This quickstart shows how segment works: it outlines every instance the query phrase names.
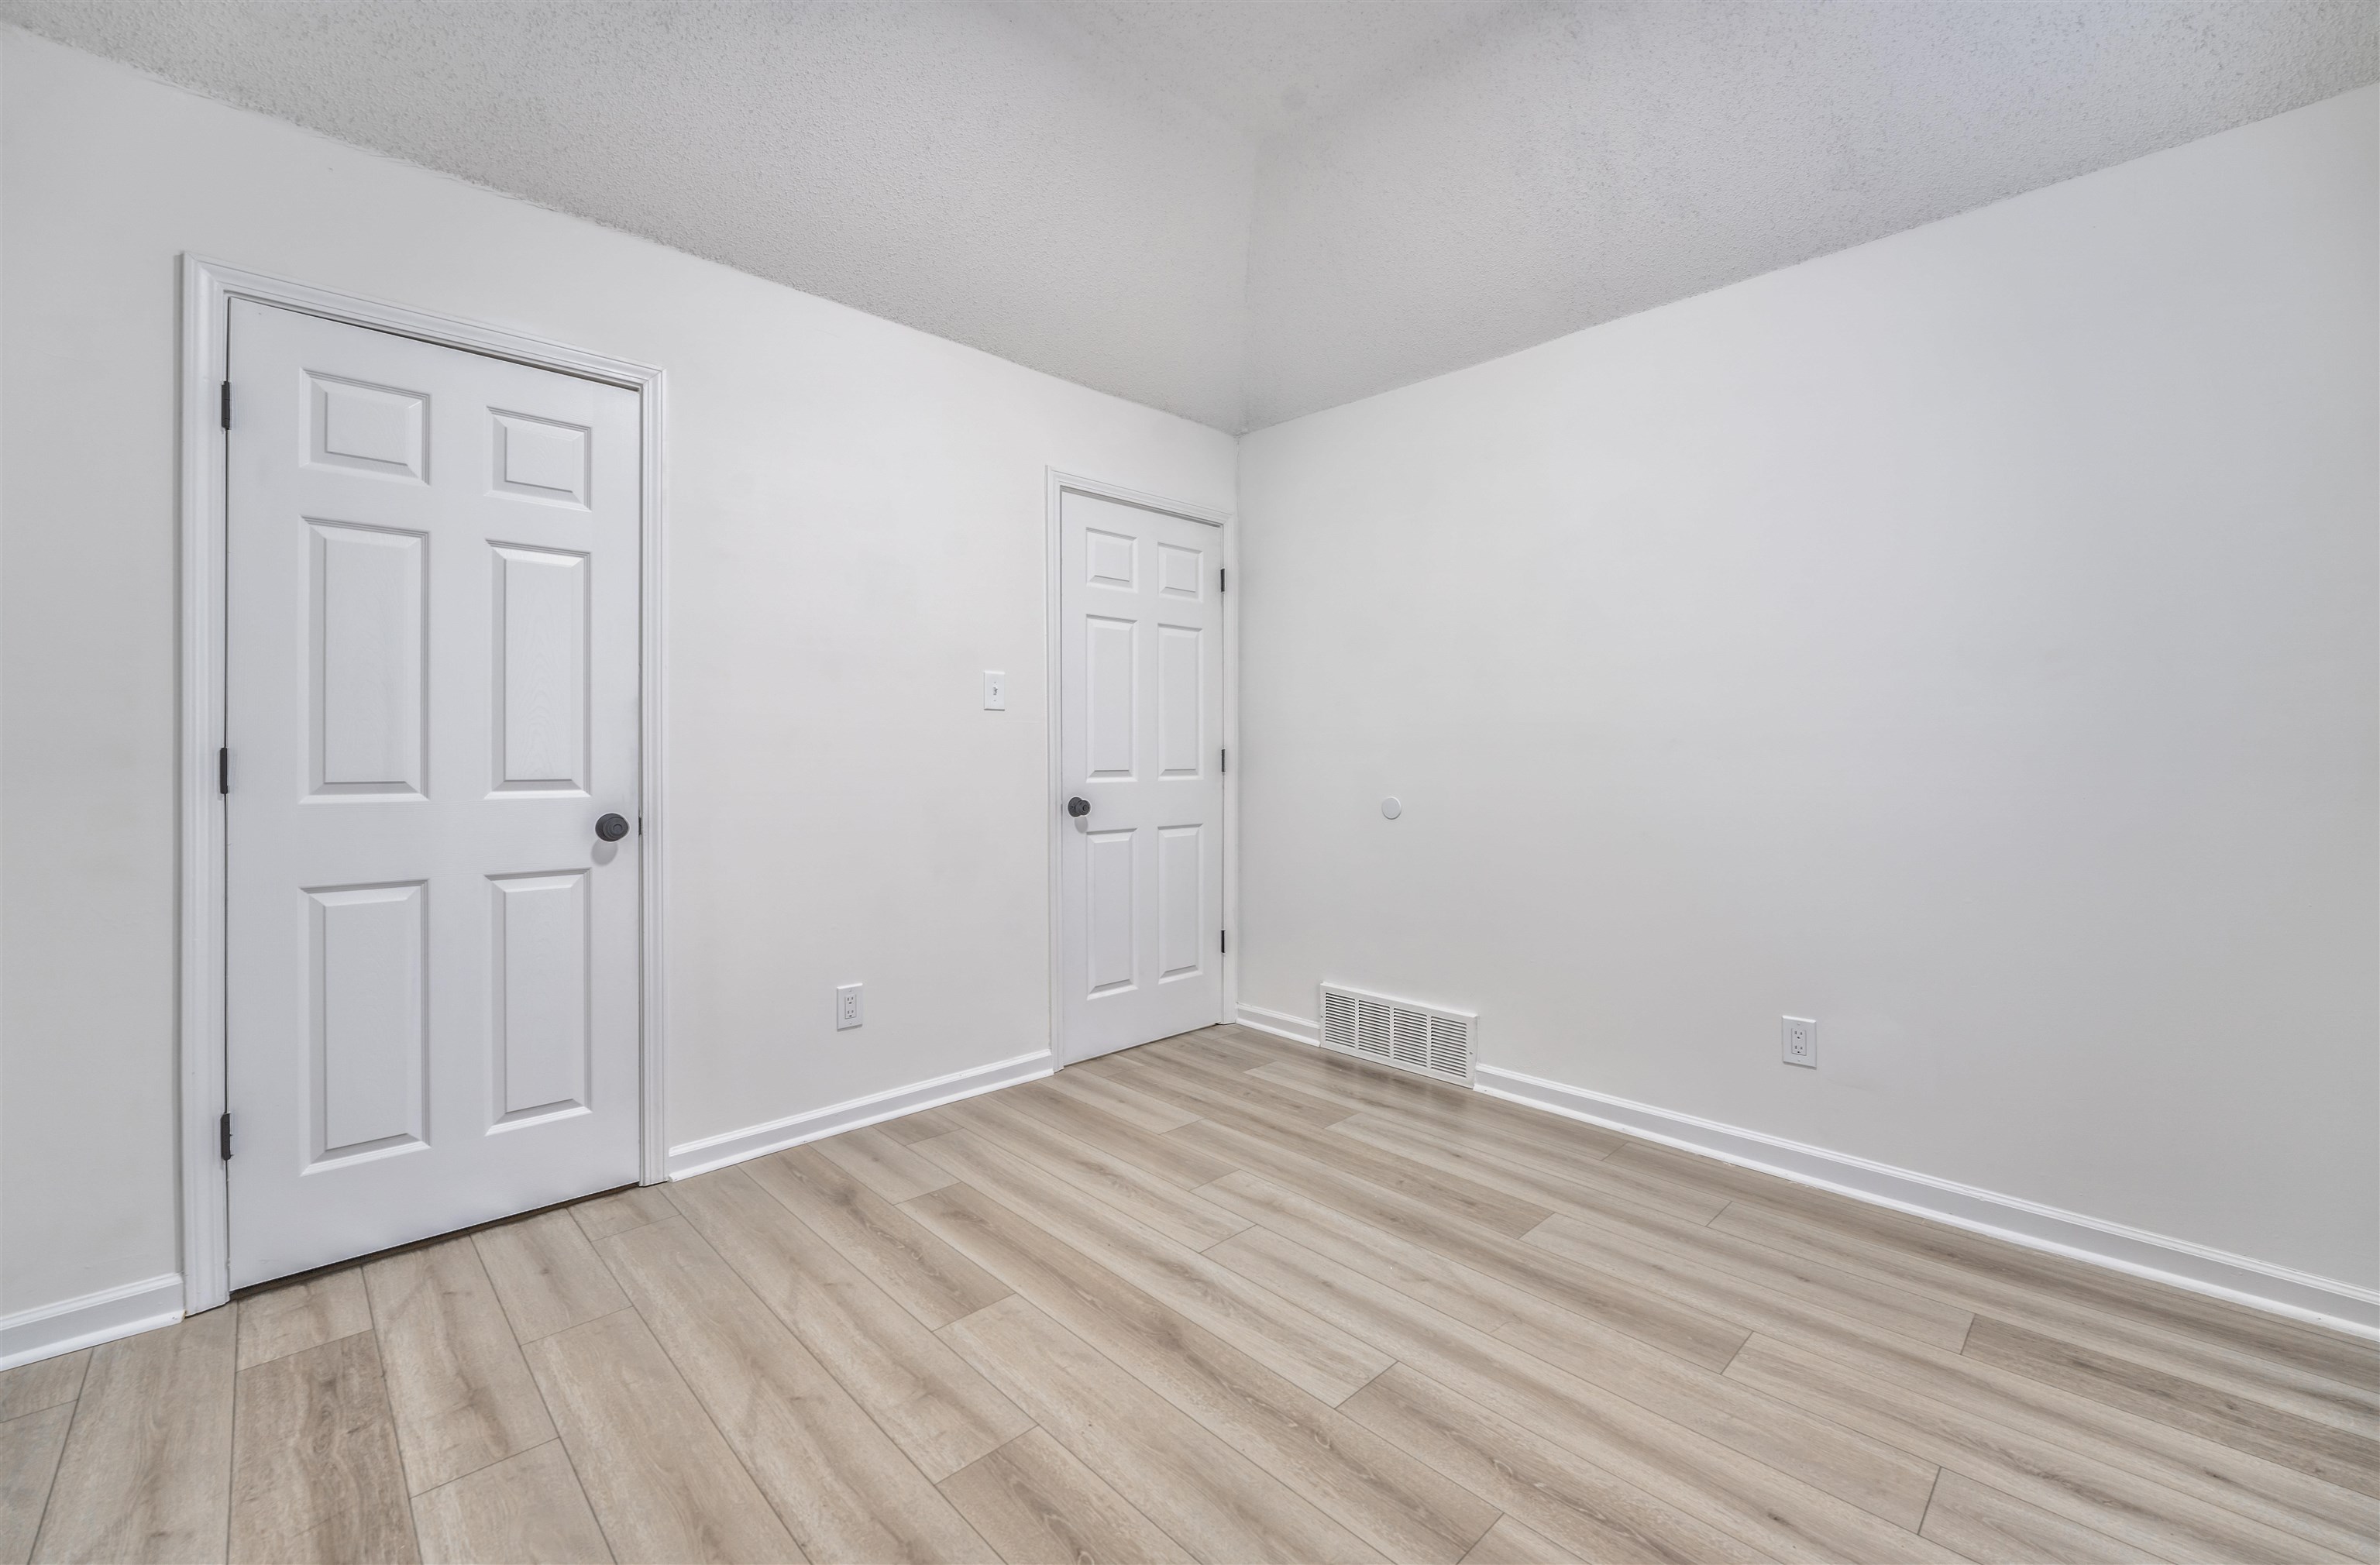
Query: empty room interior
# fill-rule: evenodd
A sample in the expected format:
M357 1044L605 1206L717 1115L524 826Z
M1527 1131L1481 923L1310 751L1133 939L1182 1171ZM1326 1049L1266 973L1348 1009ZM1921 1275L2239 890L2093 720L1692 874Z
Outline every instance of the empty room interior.
M2380 0L0 0L0 1564L233 1561L1784 1565L2380 1565Z

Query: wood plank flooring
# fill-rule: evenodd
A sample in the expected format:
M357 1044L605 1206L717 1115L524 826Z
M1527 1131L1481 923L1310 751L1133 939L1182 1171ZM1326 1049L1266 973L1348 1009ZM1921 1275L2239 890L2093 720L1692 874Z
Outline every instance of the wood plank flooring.
M272 1290L174 1327L0 1375L0 1565L42 1561L1308 1561L1455 1565L1566 1561L2380 1561L2380 1346L1977 1236L1239 1029L1220 1026L666 1186L606 1196Z

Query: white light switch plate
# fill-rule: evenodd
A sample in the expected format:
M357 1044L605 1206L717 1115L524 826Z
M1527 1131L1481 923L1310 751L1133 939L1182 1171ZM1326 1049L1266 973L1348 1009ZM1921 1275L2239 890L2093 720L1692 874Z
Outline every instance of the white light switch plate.
M985 671L983 674L983 708L987 710L1005 710L1005 675L1003 672Z
M1785 1016L1780 1019L1780 1053L1784 1063L1815 1069L1815 1032L1817 1024L1812 1019Z
M838 987L835 991L835 1025L837 1031L857 1027L863 1025L862 986L857 984Z

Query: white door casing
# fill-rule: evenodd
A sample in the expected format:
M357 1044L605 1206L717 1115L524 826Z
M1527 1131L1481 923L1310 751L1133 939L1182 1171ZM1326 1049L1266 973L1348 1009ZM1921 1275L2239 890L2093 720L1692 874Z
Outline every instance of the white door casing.
M1064 1059L1074 1062L1212 1024L1223 1018L1223 780L1225 652L1220 525L1067 487L1058 491L1058 603L1059 1016ZM1067 814L1069 799L1087 801L1087 815Z
M639 1159L640 837L599 841L599 816L640 817L639 602L641 409L635 391L237 298L227 321L234 419L226 452L225 917L225 1099L232 1116L228 1284L236 1288L636 1180Z

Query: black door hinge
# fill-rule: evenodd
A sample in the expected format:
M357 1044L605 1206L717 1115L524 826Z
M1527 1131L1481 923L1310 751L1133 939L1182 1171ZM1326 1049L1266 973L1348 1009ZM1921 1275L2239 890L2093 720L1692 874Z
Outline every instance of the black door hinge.
M219 794L228 795L228 748L219 748L218 757L218 781Z
M1219 931L1219 948L1220 952L1228 953L1228 929Z
M1226 592L1228 589L1227 583L1228 569L1219 569L1219 593Z
M1228 773L1228 748L1220 750L1220 771Z
M221 1115L219 1122L219 1156L222 1160L228 1161L232 1157L232 1122L230 1113L226 1111Z
M230 382L226 380L220 383L220 421L222 429L228 431L231 427L231 412L232 392Z

